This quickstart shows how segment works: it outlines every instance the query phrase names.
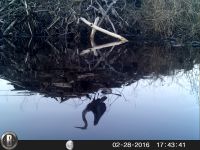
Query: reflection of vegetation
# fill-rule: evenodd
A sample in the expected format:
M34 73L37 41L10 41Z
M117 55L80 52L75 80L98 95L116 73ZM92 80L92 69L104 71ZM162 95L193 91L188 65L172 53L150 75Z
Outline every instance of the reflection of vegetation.
M20 39L12 40L4 39L0 40L1 45L0 54L0 76L12 82L16 90L23 90L25 89L33 92L37 92L49 97L61 97L61 102L71 97L79 97L99 90L104 88L106 89L128 85L137 81L140 79L153 78L158 78L161 76L171 76L176 74L180 70L184 70L188 72L193 69L195 64L199 64L200 56L199 49L188 47L172 47L167 44L154 44L147 41L145 45L137 42L106 49L96 50L96 56L92 53L85 54L84 56L80 56L81 50L85 49L85 47L73 45L73 43L67 45L62 39L45 40L33 39ZM190 79L193 79L189 76Z
M188 80L191 87L191 93L193 93L197 96L199 96L199 92L200 88L199 86L200 86L198 81L200 80L199 76L200 72L200 71L197 65L194 67L196 68L191 71L189 71L185 73L186 77Z

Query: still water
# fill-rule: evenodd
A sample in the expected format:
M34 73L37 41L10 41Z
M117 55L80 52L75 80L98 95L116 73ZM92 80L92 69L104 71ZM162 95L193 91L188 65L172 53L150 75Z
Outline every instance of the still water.
M2 45L0 51L0 112L1 116L0 123L0 135L7 131L11 131L15 132L20 140L90 140L94 139L101 140L200 140L199 91L199 63L200 57L199 49L188 49L180 48L176 49L167 47L138 45L136 44L108 49L99 50L91 54L87 54L90 50L81 51L84 56L77 55L79 52L71 48L62 47L62 44L46 42L42 43L29 41L19 44L19 41L11 43L6 40L6 44Z
M162 77L162 80L157 79L157 80L144 79L140 80L136 83L120 88L113 88L112 93L119 93L124 96L109 94L105 103L107 108L105 113L95 127L93 124L94 116L90 111L86 117L88 121L88 127L85 131L74 127L83 125L83 123L81 115L83 110L90 101L83 97L70 99L62 103L60 103L51 98L46 98L41 95L36 93L30 96L24 96L23 91L19 92L13 91L13 87L10 82L2 79L0 81L0 107L1 121L0 132L1 134L6 131L15 131L21 140L52 139L57 139L61 140L66 139L144 139L164 139L199 140L199 111L198 90L196 93L192 88L189 80L182 70L175 76ZM195 66L195 68L187 73L198 72L198 66Z

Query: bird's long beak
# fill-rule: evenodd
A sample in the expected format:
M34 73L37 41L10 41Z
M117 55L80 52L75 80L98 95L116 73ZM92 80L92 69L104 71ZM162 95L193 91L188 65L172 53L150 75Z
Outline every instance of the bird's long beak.
M88 128L86 127L74 127L76 128L84 130Z

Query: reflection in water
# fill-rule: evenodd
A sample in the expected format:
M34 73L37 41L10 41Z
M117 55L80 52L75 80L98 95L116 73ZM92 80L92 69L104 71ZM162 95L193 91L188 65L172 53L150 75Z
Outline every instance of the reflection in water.
M83 129L87 129L88 125L88 123L86 117L87 112L92 111L92 112L94 115L94 125L97 125L100 119L105 112L106 110L106 104L104 102L107 98L108 97L104 96L103 97L95 99L93 99L91 103L89 103L83 111L82 113L82 117L84 124L84 126L82 127L75 127L78 128Z
M92 46L77 45L72 43L65 43L60 39L56 40L22 39L0 39L0 78L3 79L0 83L1 103L0 107L1 114L8 114L10 118L2 116L0 132L4 132L4 130L13 130L17 132L22 139L87 139L151 139L199 139L199 110L199 106L195 96L199 95L199 77L200 52L198 48L184 47L171 47L170 45L162 43L157 44L150 42L142 43L138 42L125 44L115 47L99 49L95 49L96 56L92 53L84 53L80 51ZM40 99L44 99L39 103L42 103L38 112L30 113L17 110L19 105L29 98L34 102ZM91 118L89 112L92 112L94 119L95 128L88 127ZM78 109L71 109L68 104L73 105L74 100L77 104ZM63 103L61 105L48 100L52 99ZM84 123L83 127L74 128L75 125L79 124ZM84 133L76 128L88 130ZM29 112L32 108L32 104L27 108ZM40 123L32 125L35 121ZM24 96L24 100L18 97ZM9 85L3 83L7 81ZM92 98L92 102L87 100ZM12 101L5 101L9 99Z

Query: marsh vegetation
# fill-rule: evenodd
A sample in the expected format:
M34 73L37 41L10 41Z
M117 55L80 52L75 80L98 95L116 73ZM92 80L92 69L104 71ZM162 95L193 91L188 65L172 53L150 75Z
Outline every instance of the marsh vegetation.
M180 44L187 42L185 41L195 42L194 45L198 45L200 25L200 2L196 0L121 0L50 0L2 0L0 3L0 27L1 35L8 36L65 36L72 39L79 40L83 36L89 35L91 29L86 27L78 18L83 17L91 22L95 22L95 18L100 17L98 25L110 31L124 35L130 38L130 36L135 36L153 38L170 38Z

